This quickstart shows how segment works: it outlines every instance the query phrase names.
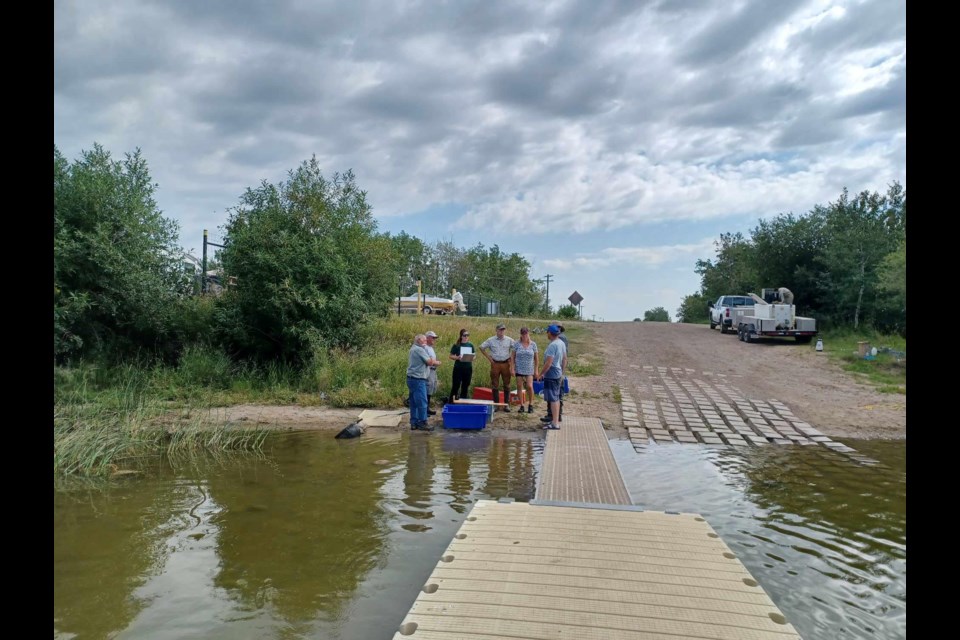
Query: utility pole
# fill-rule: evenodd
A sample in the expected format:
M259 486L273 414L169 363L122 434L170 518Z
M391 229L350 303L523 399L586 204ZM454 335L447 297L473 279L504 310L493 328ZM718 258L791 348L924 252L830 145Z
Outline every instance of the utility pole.
M549 286L550 280L553 276L553 274L548 274L543 277L546 283L546 310L549 314Z
M207 246L209 245L221 248L225 248L224 245L213 243L208 241L208 229L203 229L203 249L202 256L201 293L206 294L208 290L207 275ZM221 280L221 284L225 284L225 280Z

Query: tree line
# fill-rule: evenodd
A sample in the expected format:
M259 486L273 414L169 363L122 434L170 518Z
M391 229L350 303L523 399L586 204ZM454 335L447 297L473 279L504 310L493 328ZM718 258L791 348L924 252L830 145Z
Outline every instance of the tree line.
M698 260L694 269L701 279L700 290L684 298L677 312L679 322L708 322L708 304L722 295L757 293L763 288L788 287L794 294L798 313L816 318L820 328L872 329L906 336L906 192L898 182L892 182L885 193L864 191L852 196L845 188L836 202L816 206L805 215L783 214L759 222L746 236L741 233L725 233L715 242L716 256L714 260Z
M502 252L498 246L460 248L447 241L428 244L403 232L395 235L379 232L371 207L351 171L324 177L315 157L288 172L287 180L248 188L229 211L216 261L239 284L217 297L196 295L196 273L188 264L179 242L179 224L163 216L155 201L156 187L139 149L117 161L98 143L71 163L54 145L54 359L59 365L82 359L117 361L138 357L176 360L186 346L199 343L220 346L234 358L298 363L320 351L357 346L361 327L393 310L396 296L415 294L417 278L430 295L449 295L452 288L500 301L501 312L530 315L548 313L542 284L530 278L530 263L519 254Z

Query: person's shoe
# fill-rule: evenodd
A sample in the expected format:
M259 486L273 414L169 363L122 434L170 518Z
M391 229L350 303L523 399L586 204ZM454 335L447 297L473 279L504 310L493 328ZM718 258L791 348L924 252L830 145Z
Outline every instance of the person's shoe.
M561 428L557 425L553 424L546 424L541 428L544 430L558 430Z
M428 408L427 413L429 416L433 416L437 414L437 413L435 410L429 409Z
M508 413L512 411L511 410L509 406L505 406L504 408L503 406L503 411Z
M545 416L540 418L540 421L544 423L548 424L552 422L552 417L550 416Z
M532 414L533 413L533 409L532 405L528 405L527 412L528 414Z

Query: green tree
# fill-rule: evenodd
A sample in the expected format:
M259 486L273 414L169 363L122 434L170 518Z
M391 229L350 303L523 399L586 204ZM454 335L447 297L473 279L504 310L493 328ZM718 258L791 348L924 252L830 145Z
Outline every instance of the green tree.
M709 323L709 311L708 302L701 293L686 295L677 311L677 322L686 323Z
M644 311L644 322L671 322L668 312L662 307L656 307L655 309Z
M539 287L530 278L531 264L518 253L504 254L496 244L489 249L479 244L465 251L457 270L451 273L451 283L462 283L460 287L464 292L481 296L485 299L500 301L501 312L511 312L518 315L529 315L542 306L543 298Z
M264 360L302 361L327 348L354 344L360 324L388 312L397 287L398 263L391 238L378 233L365 192L358 188L353 173L335 174L331 180L324 179L315 156L290 173L287 181L274 185L264 182L256 189L248 189L230 215L225 231L226 247L220 254L227 272L239 283L218 300L220 333L235 353Z
M880 297L878 304L881 323L883 327L906 335L906 243L905 238L899 248L883 258L877 270L877 284Z
M416 279L424 276L422 267L427 261L428 249L421 239L409 235L402 231L394 236L386 235L391 244L394 261L394 268L398 277L398 293L403 296L416 294Z
M164 217L154 201L155 186L139 149L117 162L97 143L92 150L81 152L80 158L71 164L54 146L54 356L61 362L75 356L102 356L117 359L136 351L171 350L175 338L170 323L177 314L177 302L191 292L192 282L186 271L178 241L178 224Z
M570 304L559 306L556 314L558 318L565 319L574 319L578 318L578 308Z
M734 234L728 233L721 234L720 239L715 242L716 250L716 261L706 260L697 260L695 271L701 278L701 294L708 300L716 300L719 296L741 294L756 289L758 284L754 256L754 246L739 232Z
M822 306L819 282L819 271L816 267L816 260L826 243L824 219L818 215L795 216L791 214L781 214L769 220L761 220L751 234L754 268L756 275L757 288L753 292L759 294L759 289L766 287L775 288L786 287L794 293L798 310L804 313L816 313Z
M816 260L822 267L820 282L823 297L833 310L835 322L852 325L857 330L864 319L873 319L877 297L878 268L885 256L896 250L905 226L905 197L899 184L893 183L886 194L863 192L851 199L846 189L837 201L825 207L819 206L814 211L824 219L826 243Z

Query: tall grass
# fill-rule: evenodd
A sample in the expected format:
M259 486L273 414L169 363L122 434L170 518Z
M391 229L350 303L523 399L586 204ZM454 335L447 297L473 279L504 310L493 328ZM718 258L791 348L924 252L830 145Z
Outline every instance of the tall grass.
M415 335L432 330L440 335L434 347L440 362L437 397L447 396L451 388L453 363L448 354L462 327L468 329L475 348L494 334L499 318L406 315L386 317L364 327L357 337L357 346L349 350L317 351L301 369L282 363L255 364L235 362L217 348L199 344L186 348L177 364L103 366L90 363L54 370L54 473L104 476L161 456L190 456L198 452L259 451L267 432L260 430L243 430L208 422L208 408L246 403L318 405L341 407L401 407L407 395L406 376L409 350ZM507 334L518 340L520 326L529 326L542 358L549 339L542 332L549 320L506 318ZM601 371L602 362L585 351L569 361L570 375L592 375ZM482 356L473 363L473 386L488 386L490 365ZM569 323L567 334L577 351L577 340L586 330Z
M258 451L262 445L266 431L229 429L224 425L212 424L204 418L205 412L189 405L187 410L171 413L171 404L156 393L155 376L165 377L169 373L131 365L125 365L106 369L95 366L80 366L73 369L55 369L54 436L54 475L106 476L122 471L138 469L143 461L156 459L160 454L187 451Z

